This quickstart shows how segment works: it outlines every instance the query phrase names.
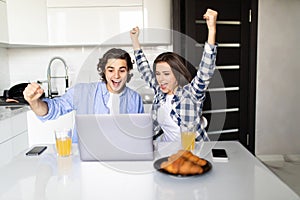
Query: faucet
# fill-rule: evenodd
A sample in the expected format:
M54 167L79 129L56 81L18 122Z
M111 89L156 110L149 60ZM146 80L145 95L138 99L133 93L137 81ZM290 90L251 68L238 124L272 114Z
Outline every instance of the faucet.
M67 70L68 68L64 59L60 57L53 57L50 61L48 67L47 73L48 87L48 97L51 98L53 97L51 96L56 94L57 93L53 93L52 88L51 80L55 78L64 78L65 80L65 88L67 89L69 87L68 80L69 79L68 76ZM59 60L63 63L65 70L65 76L51 76L51 68L52 62L55 60Z

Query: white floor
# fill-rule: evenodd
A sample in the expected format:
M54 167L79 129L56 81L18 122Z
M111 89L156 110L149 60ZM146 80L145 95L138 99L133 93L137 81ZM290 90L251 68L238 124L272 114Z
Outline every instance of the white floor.
M293 190L300 196L300 159L294 157L288 156L282 156L283 159L279 159L271 160L269 159L265 160L261 159L271 170Z

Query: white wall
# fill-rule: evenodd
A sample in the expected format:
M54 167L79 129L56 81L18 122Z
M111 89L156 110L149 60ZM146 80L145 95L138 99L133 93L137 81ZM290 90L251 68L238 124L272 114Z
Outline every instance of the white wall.
M256 155L265 154L300 154L300 95L299 82L300 67L299 63L300 53L300 39L299 35L300 29L299 25L300 15L300 0L264 0L259 2L258 25L258 46L257 69L257 87L256 122Z
M8 61L10 70L9 74L10 78L9 84L12 85L22 82L28 82L40 80L47 80L47 70L50 60L55 56L62 57L66 62L68 66L68 73L70 77L70 86L77 82L87 82L99 80L99 76L97 73L96 69L99 59L110 47L101 48L99 47L62 47L60 48L11 48L7 50L9 57ZM145 82L140 77L135 65L134 63L133 77L128 86L141 92L151 93L153 94L152 90L149 91L141 86L146 86ZM169 51L173 48L170 46L160 46L155 45L144 47L144 50L150 63L151 63L158 54L165 51ZM128 46L113 46L117 48L121 48L129 52L133 60L134 59L132 47ZM55 68L63 69L62 64L58 62L57 64L53 63L51 69L55 71ZM47 89L47 84L42 85L46 91ZM87 70L89 75L84 74ZM53 72L56 73L61 74L61 72Z
M70 48L62 47L60 48L12 48L8 49L9 59L10 74L11 80L10 79L11 85L21 82L25 82L41 80L47 80L47 69L51 58L58 56L63 58L65 60L68 67L68 72L70 79L71 85L76 77L75 77L83 63L92 50L92 48L86 47ZM64 68L61 62L53 62L51 69L54 74L59 75L64 74Z
M10 77L8 61L8 55L7 50L6 48L2 48L0 47L0 80L0 96L2 96L3 92L4 89L8 89L10 85Z

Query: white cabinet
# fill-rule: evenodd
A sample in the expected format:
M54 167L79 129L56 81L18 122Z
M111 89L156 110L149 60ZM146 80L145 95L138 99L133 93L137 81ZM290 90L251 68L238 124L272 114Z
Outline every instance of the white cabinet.
M2 1L0 1L0 31L1 29L0 34L0 43L8 43L9 37L8 39L8 34L7 17L6 6L6 2Z
M47 6L50 7L89 7L94 6L92 7L99 6L117 6L115 7L122 6L141 6L143 1L144 0L87 0L47 0Z
M5 118L7 119L0 120L0 126L1 130L0 139L0 144L1 144L8 140L12 137L11 122L10 118Z
M112 0L108 1L102 0L94 0L90 1L78 0L48 0L48 27L49 43L52 45L102 45L131 45L131 41L129 36L129 32L134 26L139 26L142 31L140 37L141 43L152 44L171 44L171 0L127 0L123 1L119 0Z
M28 134L28 142L30 147L34 145L41 144L54 144L55 140L54 131L57 129L69 128L73 129L74 127L74 123L75 111L72 112L62 116L55 120L50 120L45 122L41 122L31 110L27 112Z
M1 131L0 136L0 165L8 162L16 155L28 148L28 142L27 121L27 114L25 111L15 115L12 117L1 120L0 121L0 127Z
M143 42L147 44L170 44L172 36L171 38L172 33L171 26L171 10L172 6L171 4L171 0L144 0L143 12L144 14L144 27Z
M27 115L27 111L26 113L25 111L18 114L17 114L10 118L10 123L12 136L10 141L12 146L12 154L15 155L16 155L28 148L28 140Z
M8 141L4 143L0 143L0 166L7 163L11 160L13 156L12 147L12 142L10 141Z
M47 5L46 0L28 0L24 1L16 0L6 0L7 8L7 16L8 28L9 44L26 44L41 45L48 44L47 17Z
M126 34L125 40L115 39L118 41L111 41L111 43L130 43L129 30L137 25L143 27L143 12L142 7L73 7L71 8L48 8L49 38L50 44L55 45L98 45L102 44L113 37L123 33Z
M0 25L1 29L0 36L0 43L31 45L56 45L99 45L103 44L118 45L131 45L129 34L129 30L138 25L143 30L140 37L141 43L154 44L171 44L171 0L95 0L28 0L24 1L16 0L0 0Z

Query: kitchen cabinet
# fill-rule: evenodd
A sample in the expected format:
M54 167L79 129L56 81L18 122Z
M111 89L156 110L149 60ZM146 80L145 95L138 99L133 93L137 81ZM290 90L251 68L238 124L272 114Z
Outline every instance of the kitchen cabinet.
M113 36L123 33L127 34L124 41L117 36L116 40L110 41L110 44L115 43L115 44L124 43L130 44L129 30L137 25L142 27L143 21L143 12L142 7L72 7L68 8L48 8L49 36L49 43L52 45L99 45L105 42Z
M51 120L44 122L40 121L33 112L31 110L27 112L28 137L28 142L30 147L31 146L38 144L54 144L55 140L54 131L57 129L69 128L73 129L74 127L74 123L75 111L74 111L62 116L55 120Z
M14 0L7 0L6 4L7 6L7 18L8 30L9 44L20 44L41 45L48 44L47 18L47 7L46 0L28 0L24 1Z
M172 35L171 26L171 10L172 6L171 4L171 0L144 0L143 11L144 17L143 15L144 23L143 21L145 31L144 32L143 37L144 37L142 42L146 44L170 44L171 42Z
M140 39L141 43L152 44L171 44L171 34L170 30L171 26L171 0L166 0L162 1L158 0L128 0L124 1L116 0L112 1L96 0L87 2L82 0L66 0L62 1L54 0L48 0L48 26L49 44L54 45L131 45L131 41L129 36L129 32L133 27L138 26L143 29L140 35Z
M0 127L1 131L0 138L0 165L8 162L12 159L11 158L28 148L28 142L27 121L27 112L24 111L13 116L2 120L0 120Z
M171 35L170 31L171 27L171 0L112 0L108 1L104 0L93 0L89 1L81 0L29 0L25 1L9 0L7 2L0 0L1 9L0 18L0 28L4 27L0 34L0 42L12 44L48 46L55 46L98 45L102 44L117 45L131 45L131 41L128 33L131 28L137 26L146 30L141 32L140 39L141 43L150 44L171 44Z
M8 43L9 38L8 37L8 31L7 20L6 3L5 1L0 1L0 30L1 28L0 35L0 43Z
M88 0L90 1L82 0L47 0L47 7L78 7L105 6L117 6L115 7L122 6L141 6L143 2L143 0L108 0L110 1L104 0Z

